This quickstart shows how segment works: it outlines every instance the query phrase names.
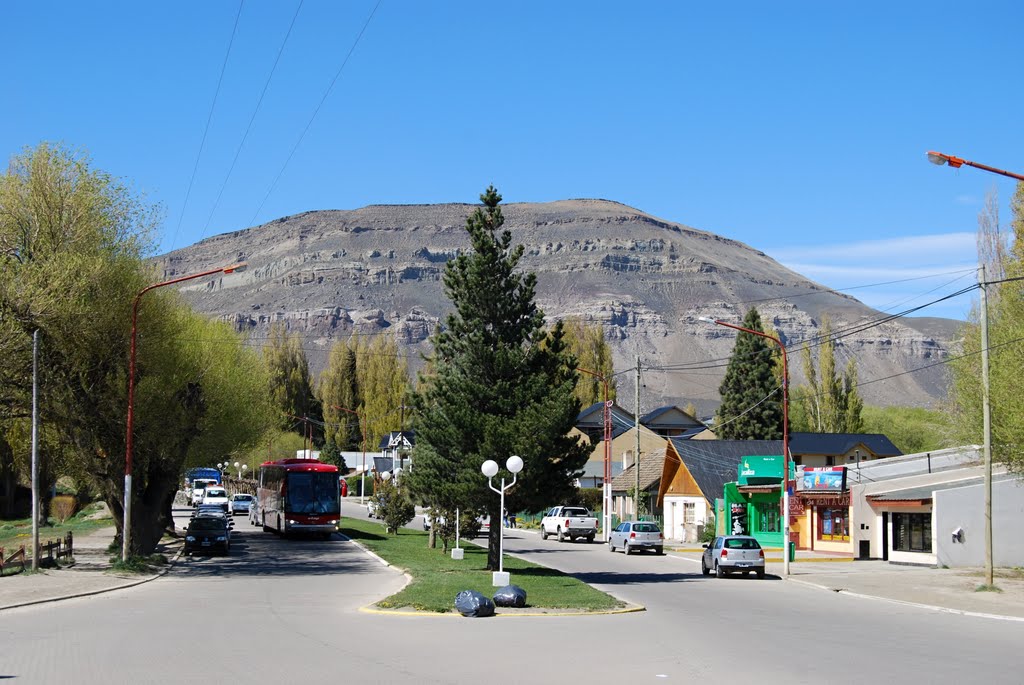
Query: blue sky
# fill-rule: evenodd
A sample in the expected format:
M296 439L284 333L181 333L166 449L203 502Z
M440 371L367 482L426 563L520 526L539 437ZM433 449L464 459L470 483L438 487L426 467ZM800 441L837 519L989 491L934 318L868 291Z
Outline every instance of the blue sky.
M978 170L942 168L926 163L929 148L1020 173L1024 167L1019 38L1024 2L556 2L268 1L215 1L6 3L0 29L7 64L0 74L0 152L8 156L47 139L87 149L99 167L127 180L166 210L160 252L300 211L391 203L475 202L484 186L493 182L508 202L588 197L612 199L667 219L743 241L821 283L839 289L902 280L849 292L872 306L900 311L969 285L975 261L974 234L986 192L997 191L1005 224L1014 181ZM963 298L919 314L963 318L971 302ZM237 29L217 91L236 17Z

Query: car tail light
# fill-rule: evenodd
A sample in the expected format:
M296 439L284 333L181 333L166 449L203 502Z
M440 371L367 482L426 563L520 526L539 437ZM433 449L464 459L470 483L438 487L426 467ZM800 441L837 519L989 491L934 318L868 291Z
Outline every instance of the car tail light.
M763 559L765 557L763 549L759 549L759 558Z
M663 534L659 532L658 537L659 540L663 539Z
M635 532L631 532L630 537L631 539L635 539L636 538L636 534Z
M564 524L564 525L566 528L570 527L570 520L568 519L567 518Z
M720 556L722 557L720 558L726 558L728 555L727 549L725 549L723 548Z

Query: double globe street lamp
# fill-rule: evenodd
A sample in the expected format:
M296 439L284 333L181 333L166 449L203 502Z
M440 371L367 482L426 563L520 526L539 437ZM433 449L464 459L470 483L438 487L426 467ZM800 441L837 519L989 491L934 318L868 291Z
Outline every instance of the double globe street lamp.
M504 476L501 480L501 489L493 487L492 480L497 474L500 468L494 460L486 460L481 467L481 471L488 479L488 487L500 495L500 505L498 521L499 531L499 570L492 573L492 584L496 587L503 587L509 584L509 575L503 571L503 526L505 491L515 485L518 473L522 470L524 463L520 456L512 455L506 462L506 469L513 474L512 482L506 485Z

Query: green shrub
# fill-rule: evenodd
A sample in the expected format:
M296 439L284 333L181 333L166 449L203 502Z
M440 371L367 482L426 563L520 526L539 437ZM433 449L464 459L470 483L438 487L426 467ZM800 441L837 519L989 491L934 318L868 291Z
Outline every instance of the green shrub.
M52 498L50 504L52 516L60 523L64 523L75 514L78 502L76 496L66 495L58 495Z

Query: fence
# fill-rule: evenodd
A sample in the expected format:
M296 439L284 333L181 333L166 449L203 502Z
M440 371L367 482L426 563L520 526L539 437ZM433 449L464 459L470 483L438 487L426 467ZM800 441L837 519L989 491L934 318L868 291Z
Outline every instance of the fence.
M69 531L63 539L50 540L40 544L40 551L39 566L44 567L53 566L61 560L70 560L73 556L73 534ZM0 547L0 575L5 575L10 567L19 566L19 573L25 570L29 558L23 545L7 558L4 548Z

